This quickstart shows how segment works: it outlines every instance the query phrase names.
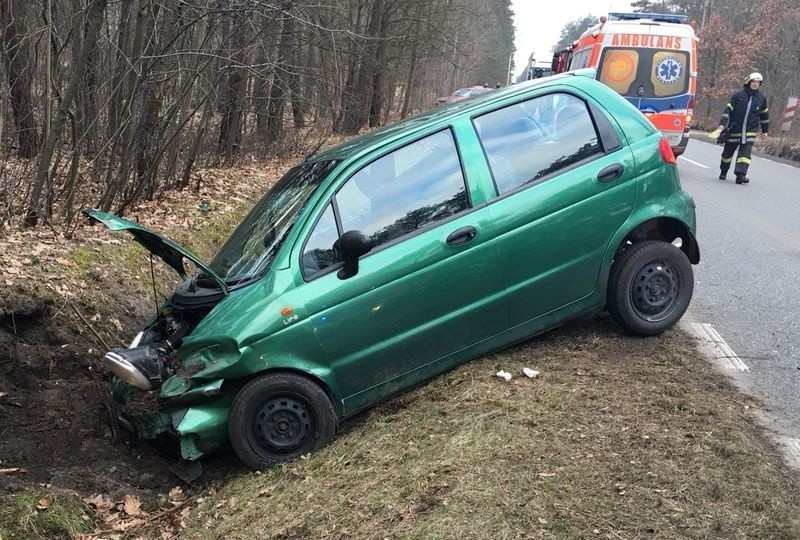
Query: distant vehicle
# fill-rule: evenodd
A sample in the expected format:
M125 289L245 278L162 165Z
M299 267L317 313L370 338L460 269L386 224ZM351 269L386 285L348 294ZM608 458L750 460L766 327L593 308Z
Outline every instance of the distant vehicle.
M668 140L676 156L685 152L693 112L697 72L697 38L692 24L682 15L642 13L614 13L600 19L598 23L585 31L579 39L568 48L555 53L551 67L557 73L589 67L596 68L598 79L619 93L646 115Z
M519 83L528 80L532 80L553 75L554 71L551 65L536 61L533 54L529 58L526 66L523 72L516 78L516 82Z
M437 104L439 105L457 102L470 97L487 93L493 90L492 88L481 86L473 86L458 89L450 95L437 98Z
M322 153L310 155L270 188L209 262L139 224L99 210L84 213L115 231L125 231L172 267L183 280L127 348L109 349L103 361L114 374L110 399L122 425L143 437L173 442L184 459L193 460L229 444L244 464L256 470L308 454L331 440L341 420L469 360L503 348L585 312L605 308L624 331L656 336L676 324L688 307L693 293L693 264L699 263L694 200L681 186L676 160L664 136L615 91L596 80L593 69L522 83L421 114L349 140ZM190 278L184 261L192 261L197 270Z

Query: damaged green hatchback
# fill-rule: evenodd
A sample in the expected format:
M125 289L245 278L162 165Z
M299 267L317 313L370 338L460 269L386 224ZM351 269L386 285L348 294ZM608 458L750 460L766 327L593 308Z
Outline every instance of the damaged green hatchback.
M248 467L258 469L305 454L330 441L340 420L466 361L524 339L582 313L605 308L626 331L653 336L674 325L687 309L693 291L692 263L699 263L693 200L681 187L670 145L638 111L586 70L524 83L432 111L366 134L303 161L269 189L208 265L179 246L133 222L92 209L85 214L115 230L126 230L185 279L128 348L109 350L103 360L114 373L113 397L123 424L145 438L177 437L182 456L190 461L228 444ZM186 258L199 268L193 276L186 277Z

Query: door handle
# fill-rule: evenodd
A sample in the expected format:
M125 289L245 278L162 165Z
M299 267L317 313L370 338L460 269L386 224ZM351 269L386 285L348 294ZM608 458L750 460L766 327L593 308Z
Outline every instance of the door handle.
M597 176L597 180L604 183L609 182L616 180L621 177L624 171L624 165L618 163L606 167L599 172Z
M468 243L476 237L477 231L475 227L471 226L464 226L449 234L446 239L446 244L453 246L459 246Z

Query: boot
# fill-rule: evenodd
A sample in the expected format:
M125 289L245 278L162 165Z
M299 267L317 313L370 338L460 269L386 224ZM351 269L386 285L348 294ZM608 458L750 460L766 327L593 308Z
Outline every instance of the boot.
M718 178L720 180L726 180L726 173L721 172Z
M736 174L736 184L745 184L749 183L750 180L743 174Z

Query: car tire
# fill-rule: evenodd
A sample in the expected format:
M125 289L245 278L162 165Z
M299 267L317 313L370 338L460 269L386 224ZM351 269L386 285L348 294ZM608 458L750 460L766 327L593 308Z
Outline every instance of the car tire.
M628 332L641 335L658 335L674 325L684 314L690 303L693 291L693 272L687 256L677 247L669 243L661 241L645 241L634 244L625 250L612 266L609 284L607 303L608 310L613 319Z
M319 449L331 440L336 430L337 418L331 402L324 390L307 378L290 372L263 375L246 383L237 394L232 403L228 427L230 441L235 453L244 464L253 470L261 470Z

